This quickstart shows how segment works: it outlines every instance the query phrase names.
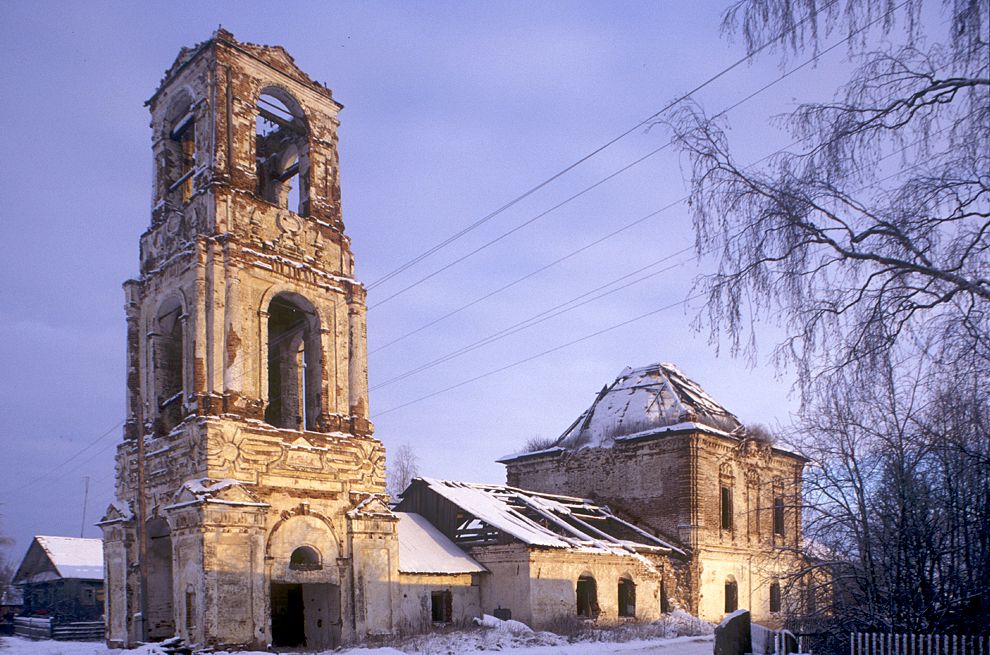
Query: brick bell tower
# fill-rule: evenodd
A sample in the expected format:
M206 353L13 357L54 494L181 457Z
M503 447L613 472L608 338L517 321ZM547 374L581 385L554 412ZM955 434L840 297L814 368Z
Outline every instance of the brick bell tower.
M107 641L115 646L179 636L189 644L326 648L392 629L392 583L397 575L395 520L384 501L384 451L368 419L365 289L354 277L354 262L341 217L337 131L340 108L331 91L302 72L283 48L242 43L220 28L207 42L182 50L149 101L155 174L150 228L140 238L140 276L125 283L127 326L127 423L117 453L116 499L103 519L107 592Z

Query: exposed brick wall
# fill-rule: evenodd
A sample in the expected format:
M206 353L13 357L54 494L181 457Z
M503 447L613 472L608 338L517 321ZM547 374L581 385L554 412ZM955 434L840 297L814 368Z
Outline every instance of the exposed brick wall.
M663 535L676 539L690 552L686 589L682 589L688 608L708 618L720 618L726 576L739 577L740 599L752 604L759 617L767 613L769 588L766 579L796 563L782 547L795 548L801 539L799 501L803 459L755 441L696 431L667 434L645 439L617 443L611 448L591 448L529 456L507 462L507 484L524 489L592 498ZM783 535L774 534L773 504L776 496L785 503ZM722 529L722 486L728 488L731 505L731 529Z

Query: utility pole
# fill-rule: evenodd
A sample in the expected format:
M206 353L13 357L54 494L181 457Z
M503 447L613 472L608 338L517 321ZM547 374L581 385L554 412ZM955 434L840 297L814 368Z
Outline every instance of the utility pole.
M82 519L80 531L80 538L84 537L84 531L86 523L86 515L88 498L88 494L90 478L89 476L85 476L84 498L83 502L82 515Z

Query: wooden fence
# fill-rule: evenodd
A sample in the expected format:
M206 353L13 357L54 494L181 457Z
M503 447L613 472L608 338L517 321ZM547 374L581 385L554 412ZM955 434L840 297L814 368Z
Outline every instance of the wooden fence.
M990 638L984 636L905 633L850 633L850 655L990 655Z
M100 640L104 638L105 629L102 621L56 623L47 617L14 617L14 631L16 635L32 639L48 639L77 641L90 640Z

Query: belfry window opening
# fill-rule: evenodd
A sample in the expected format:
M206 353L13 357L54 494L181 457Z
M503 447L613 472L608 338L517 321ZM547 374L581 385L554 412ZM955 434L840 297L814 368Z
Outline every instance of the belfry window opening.
M302 299L294 300L280 294L271 301L268 312L268 400L265 411L265 420L278 428L315 430L321 410L320 362L321 358L320 334L315 313Z
M157 417L156 432L160 434L167 433L180 422L183 417L183 378L184 344L182 307L178 299L173 298L162 304L158 311L150 337L153 362L155 399Z
M301 109L289 95L282 91L274 89L261 94L257 103L256 128L256 154L258 185L258 193L265 201L303 216L308 214L309 195L307 183L308 177L308 133Z
M191 198L193 191L193 179L196 167L195 121L192 103L187 95L181 95L171 106L166 116L162 168L165 183L164 194L175 204L187 204Z

